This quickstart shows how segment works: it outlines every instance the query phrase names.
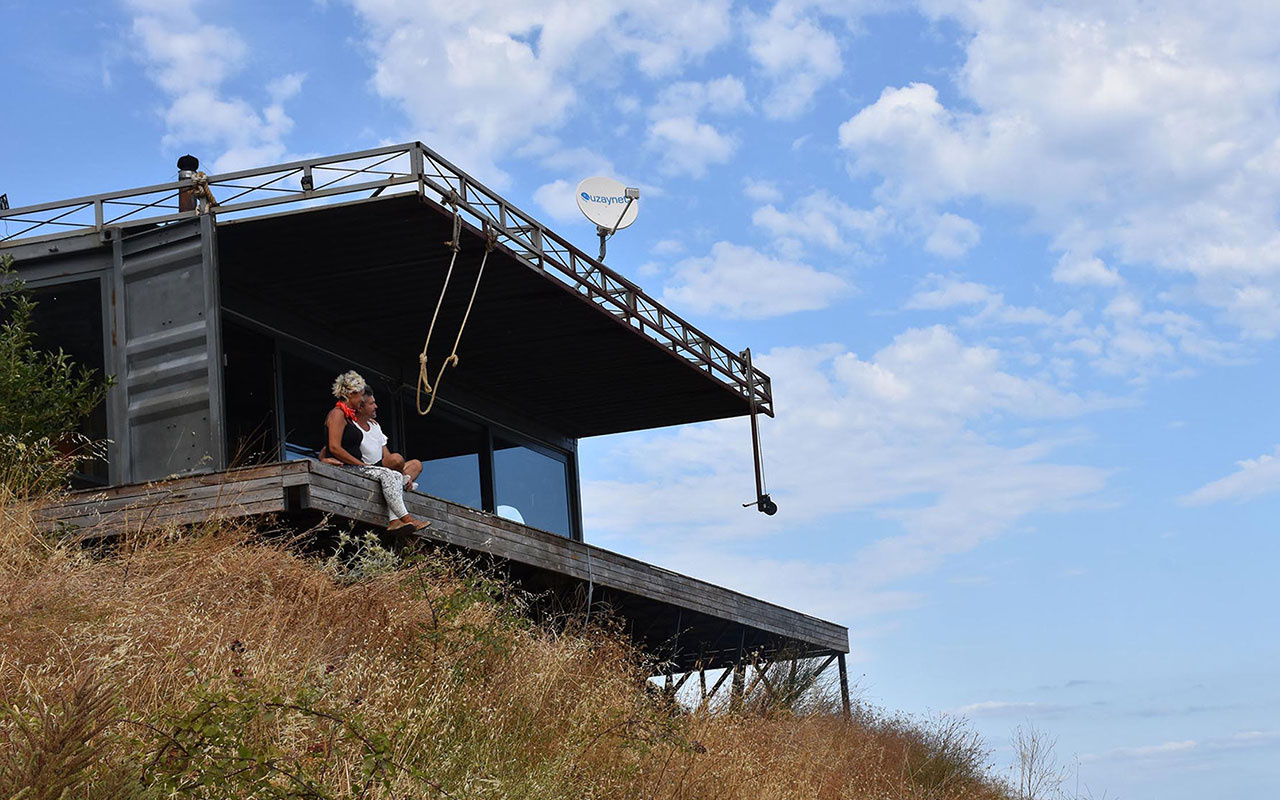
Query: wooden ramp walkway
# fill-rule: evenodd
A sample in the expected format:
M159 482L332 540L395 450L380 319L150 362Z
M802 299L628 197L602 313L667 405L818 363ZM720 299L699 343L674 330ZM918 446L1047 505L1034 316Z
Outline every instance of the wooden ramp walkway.
M405 501L412 515L433 523L419 535L428 540L491 557L521 583L536 589L550 589L575 600L576 607L608 608L625 621L634 640L664 662L667 674L727 666L755 658L841 656L849 651L847 628L628 557L417 492L408 492ZM126 531L271 514L302 524L313 524L326 514L332 521L384 527L388 516L376 482L347 470L311 461L292 461L171 479L159 482L76 492L40 511L49 527L83 538L107 537Z

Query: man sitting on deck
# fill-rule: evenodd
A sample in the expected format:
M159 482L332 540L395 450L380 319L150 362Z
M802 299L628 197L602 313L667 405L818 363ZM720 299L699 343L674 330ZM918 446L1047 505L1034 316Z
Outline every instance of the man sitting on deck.
M376 420L377 404L372 389L366 386L361 404L357 409L357 424L366 432L361 445L361 458L365 463L383 466L403 473L406 477L406 488L414 491L417 487L416 480L422 471L422 462L416 459L406 460L402 454L390 452L386 446L388 439Z
M406 460L402 454L390 452L387 446L388 438L376 420L377 404L372 389L366 386L360 403L355 407L356 415L355 424L360 427L364 435L358 456L365 464L385 467L401 473L405 476L405 489L417 490L416 480L422 470L422 464L418 459ZM320 460L325 463L341 466L341 462L331 456L326 446L320 453Z

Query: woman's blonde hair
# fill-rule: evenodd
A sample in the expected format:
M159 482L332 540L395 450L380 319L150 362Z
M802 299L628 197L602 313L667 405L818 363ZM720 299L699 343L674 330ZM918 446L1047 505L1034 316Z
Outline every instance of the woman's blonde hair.
M332 386L332 392L335 397L341 400L345 400L350 394L357 392L363 392L367 385L365 379L358 373L354 371L348 371L338 376Z

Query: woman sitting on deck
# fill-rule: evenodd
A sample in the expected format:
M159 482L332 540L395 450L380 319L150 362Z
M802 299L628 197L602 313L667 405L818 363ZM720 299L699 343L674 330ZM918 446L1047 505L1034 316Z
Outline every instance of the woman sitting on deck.
M384 467L365 464L360 457L364 432L357 422L359 408L367 385L364 379L357 372L349 371L337 377L331 390L338 401L325 419L327 457L338 460L342 466L379 481L391 516L388 531L419 530L428 526L429 522L417 520L410 516L405 506L403 496L405 476L400 472Z

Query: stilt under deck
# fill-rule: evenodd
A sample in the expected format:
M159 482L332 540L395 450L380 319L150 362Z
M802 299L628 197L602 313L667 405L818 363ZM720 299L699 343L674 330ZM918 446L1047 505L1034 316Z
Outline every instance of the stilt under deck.
M420 535L425 539L491 558L523 586L568 598L579 611L606 608L624 621L632 638L659 662L658 673L668 675L668 686L677 689L692 675L699 674L705 692L706 670L728 667L725 677L754 666L757 680L772 692L762 672L777 659L824 658L824 668L837 660L847 699L844 656L848 651L848 631L841 626L600 548L417 492L406 492L406 504L412 515L432 522ZM346 470L312 461L292 461L177 478L159 482L76 492L40 511L49 527L80 538L108 537L126 531L278 513L301 524L315 524L326 514L332 519L383 528L389 518L377 482ZM733 678L740 694L742 677Z

